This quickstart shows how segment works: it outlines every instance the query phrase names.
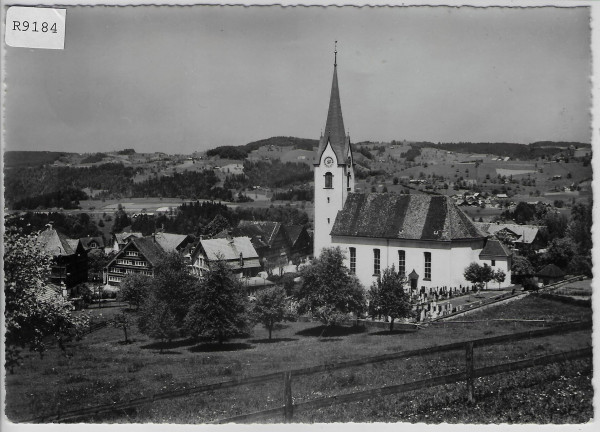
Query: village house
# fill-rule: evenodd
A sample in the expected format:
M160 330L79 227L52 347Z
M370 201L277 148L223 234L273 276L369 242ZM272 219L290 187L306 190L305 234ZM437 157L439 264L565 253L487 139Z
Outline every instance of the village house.
M74 287L79 284L87 281L88 273L88 262L87 253L82 244L77 239L70 239L49 225L46 230L42 231L38 236L37 241L41 249L52 257L51 272L48 282L65 289L67 294L71 296L79 294L74 291Z
M141 237L131 236L128 242L115 256L107 265L104 270L104 283L113 286L119 286L123 279L130 274L140 274L148 276L154 276L154 268L159 261L166 253L154 237Z
M297 259L302 260L308 257L312 252L312 239L304 227L299 225L284 225L279 222L267 221L249 221L241 220L235 228L224 230L217 234L214 238L243 237L249 237L255 250L258 254L263 265L265 262L276 263Z
M95 237L88 237L80 238L79 241L87 253L93 249L98 249L104 252L105 244L103 236L97 236Z
M464 270L471 262L500 264L507 275L503 286L510 284L510 258L506 250L494 243L488 246L489 235L480 231L449 197L438 195L432 195L380 193L356 193L353 152L349 136L344 127L339 92L336 61L334 67L329 106L325 129L320 139L314 166L314 202L315 208L314 255L319 256L323 248L339 246L345 253L347 266L367 288L377 280L383 269L394 266L397 271L409 276L411 288L453 287L471 285L464 277Z
M191 254L191 273L200 277L211 269L211 265L218 261L222 261L226 262L234 274L240 277L254 277L259 273L261 266L258 253L255 250L249 237L231 237L225 238L201 239Z
M143 236L141 232L129 232L125 231L120 233L113 233L111 241L111 248L113 252L118 252L124 248L129 242L133 238L142 238Z
M525 225L501 223L489 223L475 222L474 224L483 232L487 235L494 236L509 244L513 250L520 250L526 247L532 248L534 250L539 250L543 245L540 236L540 230L545 227L538 225Z
M544 285L552 284L560 281L564 279L565 273L557 266L553 264L547 264L535 274L539 281Z

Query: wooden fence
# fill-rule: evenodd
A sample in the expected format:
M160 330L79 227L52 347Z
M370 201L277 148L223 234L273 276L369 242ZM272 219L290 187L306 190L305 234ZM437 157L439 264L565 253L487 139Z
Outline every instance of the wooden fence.
M218 423L248 421L285 413L289 421L292 412L299 412L298 410L310 409L320 401L327 406L338 403L334 401L353 401L352 397L357 397L361 400L372 397L367 395L389 394L423 388L428 386L444 384L466 380L467 372L429 379L350 394L315 400L291 406L291 377L339 370L347 368L456 350L465 350L472 353L473 348L548 336L593 328L592 321L578 321L541 329L472 340L414 350L404 351L341 362L325 364L283 372L279 372L203 385L172 391L158 393L148 397L133 399L128 401L85 408L33 418L25 421L30 422L72 421L99 415L125 411L158 401L194 395L211 391L253 384L260 384L281 379L284 375L285 402L283 406L242 416L219 420ZM491 375L496 369L505 372L543 364L591 355L591 348L589 349L557 354L518 362L472 370L472 378Z
M464 344L466 348L466 370L463 372L395 385L388 386L352 393L317 399L292 405L291 378L291 372L284 372L284 406L262 411L219 420L213 423L242 423L260 420L278 415L283 415L283 420L287 422L291 421L294 414L327 407L334 405L362 401L378 397L454 383L462 381L467 381L467 395L470 402L474 402L474 378L489 376L498 374L517 371L537 366L541 366L559 362L578 359L592 356L592 347L588 348L539 357L476 369L473 369L473 344L469 342Z

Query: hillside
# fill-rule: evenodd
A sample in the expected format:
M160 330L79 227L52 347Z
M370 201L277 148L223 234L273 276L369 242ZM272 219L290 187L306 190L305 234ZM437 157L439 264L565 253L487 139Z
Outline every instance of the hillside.
M280 147L292 147L301 150L311 150L318 145L318 140L293 137L283 137L273 137L262 140L256 141L240 146L223 146L208 150L205 154L210 157L215 156L227 159L234 159L241 160L246 158L250 152L257 150L263 147L275 146Z
M73 153L46 151L6 151L4 154L4 162L5 168L35 167L47 164L51 164L60 159L74 154Z

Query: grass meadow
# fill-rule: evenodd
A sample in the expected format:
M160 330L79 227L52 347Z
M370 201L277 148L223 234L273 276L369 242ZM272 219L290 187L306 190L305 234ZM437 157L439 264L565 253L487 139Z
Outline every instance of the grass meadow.
M52 346L43 358L26 352L24 364L6 377L6 414L12 422L27 421L37 416L108 403L116 403L165 391L281 371L534 329L545 324L538 322L487 321L491 319L541 319L553 322L591 319L591 308L561 303L531 295L523 299L468 315L464 320L474 322L433 324L414 332L390 332L375 328L346 327L324 330L317 322L287 322L267 340L267 331L257 325L252 335L232 340L222 345L187 339L176 340L163 345L142 335L134 328L129 333L133 343L125 344L122 331L107 327L69 344L65 353ZM477 379L475 385L476 405L467 405L464 382L317 410L293 417L299 422L387 421L391 422L558 423L586 423L592 416L591 358ZM282 405L282 380L258 385L251 385L156 402L137 409L89 418L87 422L140 422L203 423ZM392 361L292 378L292 393L295 403L328 396L353 392L458 372L464 369L464 351L458 351ZM474 352L475 368L591 346L591 331L579 331L566 334L478 348ZM117 309L110 308L87 312L107 317ZM282 418L272 418L268 422L281 422Z

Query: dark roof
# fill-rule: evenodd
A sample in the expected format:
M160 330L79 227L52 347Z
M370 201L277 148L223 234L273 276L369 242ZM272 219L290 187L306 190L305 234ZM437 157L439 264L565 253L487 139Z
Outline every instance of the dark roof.
M151 237L137 238L133 237L130 244L133 244L138 250L152 265L156 265L156 264L161 258L165 256L165 252L155 240ZM122 250L124 251L128 248L126 247Z
M288 240L289 244L293 247L298 240L304 228L302 225L284 225L283 228L285 234Z
M237 227L232 230L233 236L246 236L254 239L260 236L260 240L267 246L271 247L281 228L281 222L265 221L247 221L243 220L239 222Z
M564 277L565 274L560 268L553 264L549 264L545 266L538 272L537 272L536 276L544 277L559 278Z
M98 247L103 248L105 246L103 237L102 236L99 236L95 237L88 237L80 238L79 240L82 245L86 250L90 248L89 244L93 241L95 241L98 245Z
M479 255L480 258L485 257L506 257L511 256L509 252L499 240L493 239L488 239L483 249Z
M446 196L436 195L428 195L381 193L350 193L342 210L338 213L330 235L402 239L432 240L445 241L464 239L480 239L486 237L474 225L470 219Z
M349 139L346 135L343 120L339 92L337 74L337 66L334 66L333 78L327 119L324 133L320 140L316 161L319 161L322 154L329 142L333 150L336 155L338 164L345 164L350 145Z

